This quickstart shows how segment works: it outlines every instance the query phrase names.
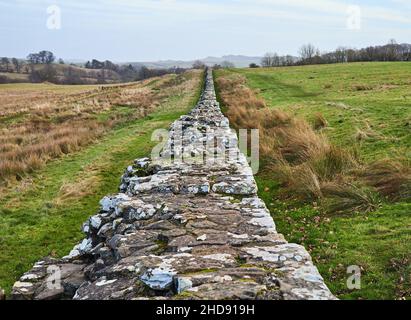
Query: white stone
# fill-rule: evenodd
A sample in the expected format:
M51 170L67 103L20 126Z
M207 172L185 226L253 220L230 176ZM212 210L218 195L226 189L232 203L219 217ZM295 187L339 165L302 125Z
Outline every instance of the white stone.
M90 223L93 228L97 230L100 229L100 228L102 224L102 220L100 216L98 215L94 216L90 218Z
M19 281L14 284L13 288L19 289L24 288L29 288L33 286L33 284L29 282L21 282Z
M112 284L116 282L118 280L116 279L112 280L103 280L99 282L96 283L96 286L99 287L100 287Z
M40 277L39 275L33 274L27 274L23 276L20 280L24 282L26 281L35 280L39 279Z
M203 235L199 237L198 236L197 241L206 241L207 239L207 235Z
M92 249L93 248L92 243L92 239L84 239L78 248L80 252L85 253L89 253Z
M232 255L228 254L211 254L213 255L202 256L204 257L202 258L209 259L217 261L226 262L230 262L234 261Z

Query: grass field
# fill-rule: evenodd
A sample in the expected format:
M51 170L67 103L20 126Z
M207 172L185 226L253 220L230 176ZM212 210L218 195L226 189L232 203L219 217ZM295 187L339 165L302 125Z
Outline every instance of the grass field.
M373 189L369 192L379 200L373 203L372 210L357 210L353 212L336 212L323 210L321 195L318 201L296 198L277 177L279 173L269 160L263 161L257 180L262 198L266 201L280 231L289 241L302 244L309 250L331 290L341 299L411 299L411 212L409 174L411 158L411 63L358 63L349 64L260 69L223 70L216 72L219 94L223 99L233 122L246 121L248 114L243 110L241 115L232 111L236 106L250 103L262 108L262 119L269 116L265 108L285 111L291 119L303 119L316 130L307 128L303 123L293 120L289 122L308 134L308 138L323 142L343 159L344 154L355 154L355 170L350 167L351 171L366 171L380 161L388 163L400 158L402 170L395 173L398 180L408 179L404 197L396 199L381 196ZM348 290L346 283L348 278L347 267L352 265L360 266L362 271L361 290ZM229 80L240 76L246 79L237 86L231 89ZM389 171L385 179L395 185L394 173ZM352 183L360 183L361 175L351 175ZM299 163L282 167L293 170L301 167ZM346 180L346 172L339 172L334 175ZM244 91L244 84L253 91ZM384 174L378 182L384 184ZM244 92L244 100L237 98ZM405 171L408 177L399 177ZM335 177L327 177L335 183ZM281 132L289 130L285 126Z
M57 159L49 159L42 168L23 176L20 181L13 181L1 189L0 204L0 286L9 292L13 283L39 259L47 255L60 256L66 255L83 236L80 230L83 222L98 210L100 199L105 195L118 192L119 180L125 168L136 158L149 155L155 142L151 142L151 133L158 128L168 128L169 124L192 107L199 96L201 77L200 72L192 72L182 77L169 76L148 81L142 84L133 84L125 90L134 90L142 86L150 88L154 95L153 106L144 117L133 118L132 113L138 106L138 100L129 108L113 104L112 107L99 109L93 117L104 123L112 116L113 112L125 112L125 117L87 145L75 151L62 156ZM51 90L53 95L61 92L61 96L56 97L56 101L72 101L72 95L84 94L84 90L100 90L95 87L76 87L17 85L12 90L34 90L36 96L43 95L45 90ZM120 89L114 89L105 94L109 100L114 99ZM0 86L0 93L5 89Z
M155 79L122 85L90 86L66 86L46 84L16 84L0 86L0 166L0 185L6 185L11 181L20 180L26 175L40 168L48 161L79 150L91 143L118 125L142 118L156 110L166 100L178 95L189 92L192 88L193 73L186 73L178 76L170 75Z
M287 68L279 68L275 72L271 70L245 71L240 72L245 75L251 88L260 89L260 94L269 105L278 108L289 111L306 118L311 121L317 113L322 113L329 123L327 134L332 140L341 145L351 146L358 130L371 133L369 138L359 144L362 156L366 159L375 159L394 154L411 156L411 63L363 63L343 65L321 66L310 66Z

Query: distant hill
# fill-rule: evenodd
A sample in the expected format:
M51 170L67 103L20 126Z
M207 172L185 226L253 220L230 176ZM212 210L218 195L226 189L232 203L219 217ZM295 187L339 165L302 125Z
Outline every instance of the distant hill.
M252 63L259 64L257 65L261 64L262 57L237 55L226 55L228 56L218 57L208 57L202 60L202 61L208 65L220 64L225 61L228 61L232 63L237 67L242 68L247 67Z
M233 63L236 67L241 68L248 67L252 63L260 64L262 57L256 57L240 55L228 55L220 57L207 57L203 59L197 59L207 65L212 66L216 64L220 64L226 61ZM130 64L137 67L145 66L149 68L171 68L175 67L184 68L191 68L195 60L188 61L178 60L160 60L162 61L142 62L128 62L123 64Z

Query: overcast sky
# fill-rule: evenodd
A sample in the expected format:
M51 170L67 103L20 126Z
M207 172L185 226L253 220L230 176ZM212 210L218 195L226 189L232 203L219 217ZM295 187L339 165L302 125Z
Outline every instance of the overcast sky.
M301 44L310 42L324 50L333 49L340 45L356 47L385 43L393 37L399 42L411 42L411 0L235 0L50 0L0 0L0 56L25 57L28 53L45 49L53 51L57 56L69 59L109 59L117 62L174 59L188 60L210 56L220 56L228 54L261 55L269 51L296 55ZM57 5L61 13L61 28L58 29L57 13L51 5Z

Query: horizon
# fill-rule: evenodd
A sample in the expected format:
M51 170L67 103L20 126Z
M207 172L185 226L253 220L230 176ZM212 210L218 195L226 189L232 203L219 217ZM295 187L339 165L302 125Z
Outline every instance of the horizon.
M68 1L30 0L20 0L13 3L0 0L0 28L1 56L24 58L30 53L42 50L51 50L61 59L85 61L95 59L119 62L148 62L172 60L186 61L231 55L240 55L250 57L261 57L267 52L297 56L299 47L309 42L324 51L331 51L340 46L356 48L386 44L391 38L400 43L408 42L411 23L411 3L405 0L374 1L366 0L358 4L341 0L286 1L280 0L222 0L195 1L181 0L140 0L136 2L129 0Z

